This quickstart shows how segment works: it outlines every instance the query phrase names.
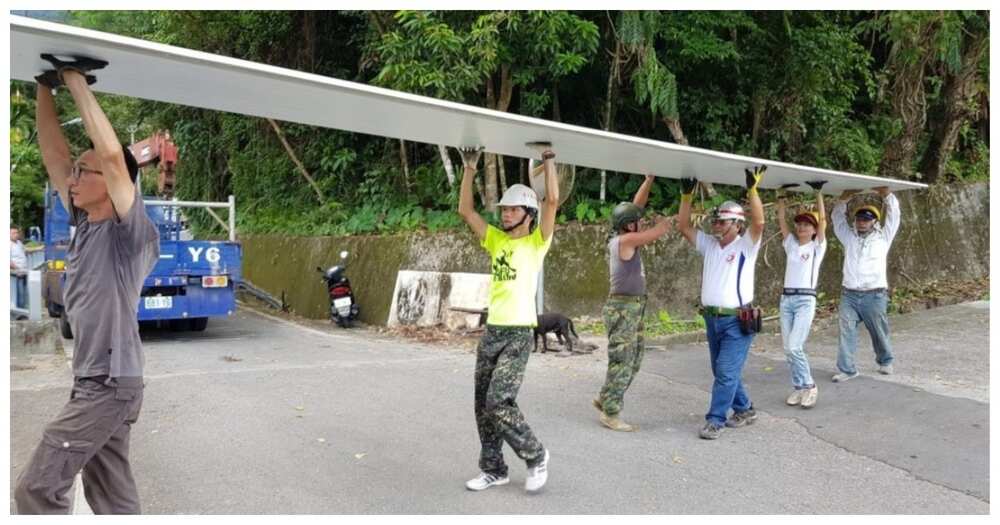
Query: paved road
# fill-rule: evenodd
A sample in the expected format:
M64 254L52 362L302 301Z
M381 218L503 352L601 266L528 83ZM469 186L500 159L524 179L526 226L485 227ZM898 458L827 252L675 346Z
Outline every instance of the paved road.
M835 332L824 331L813 337L814 371L821 390L819 406L810 411L783 406L788 376L777 337L759 336L745 372L751 394L762 415L755 426L726 432L718 442L698 440L711 382L704 344L679 344L651 349L628 398L624 415L642 428L635 434L617 434L601 428L589 400L600 387L606 365L604 353L567 358L535 354L530 362L519 402L543 443L551 450L550 482L542 495L524 495L524 467L508 449L512 484L480 493L465 492L463 482L477 473L478 442L472 411L472 355L468 346L431 346L390 339L371 331L338 331L321 324L298 325L243 309L232 319L212 323L204 334L146 332L147 388L142 415L133 432L132 455L145 513L356 513L989 513L988 309L973 303L895 318L898 375L887 378L865 376L839 386L829 382L836 347ZM12 355L11 482L38 441L42 426L68 396L68 380L64 354ZM872 370L870 349L861 349L859 361Z

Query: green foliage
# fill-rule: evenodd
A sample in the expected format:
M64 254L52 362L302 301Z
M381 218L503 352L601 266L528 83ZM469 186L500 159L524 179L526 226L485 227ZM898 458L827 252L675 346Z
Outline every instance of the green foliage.
M691 320L674 320L667 310L660 310L653 316L647 316L645 320L645 333L646 337L661 337L667 335L680 333L697 332L705 329L705 321L700 315Z
M11 85L11 110L9 140L11 165L10 178L10 193L9 198L11 224L19 226L25 231L31 226L41 226L43 217L44 187L47 178L41 163L41 156L37 145L33 123L33 101L21 93L25 90L23 85Z

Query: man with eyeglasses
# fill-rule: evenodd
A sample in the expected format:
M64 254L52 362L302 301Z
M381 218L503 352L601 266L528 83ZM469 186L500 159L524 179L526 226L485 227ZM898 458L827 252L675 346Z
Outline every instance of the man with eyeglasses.
M698 181L692 179L683 179L677 229L698 251L704 259L701 294L702 312L705 321L710 354L710 363L714 378L709 409L704 427L698 432L701 438L711 440L718 439L725 427L737 428L752 424L758 417L742 381L742 372L754 334L746 332L739 316L742 308L750 306L753 300L755 262L761 247L765 222L763 208L757 189L766 168L762 166L751 171L746 169L747 195L750 204L751 222L746 226L745 212L739 204L728 200L713 211L711 225L713 235L708 235L691 224L691 212L693 196ZM729 417L730 408L734 414Z
M19 514L65 514L70 512L69 492L76 474L81 471L86 499L96 514L135 514L142 510L129 462L130 427L137 419L143 399L143 356L136 315L143 282L159 258L158 230L146 214L136 180L138 165L128 149L119 142L114 130L87 84L94 78L86 74L85 58L72 62L52 61L57 68L38 77L36 116L39 146L51 186L57 191L76 231L68 247L64 299L65 311L74 335L73 368L74 381L69 401L44 430L41 441L18 479L14 494ZM58 121L53 90L64 86L72 96L93 146L74 160Z

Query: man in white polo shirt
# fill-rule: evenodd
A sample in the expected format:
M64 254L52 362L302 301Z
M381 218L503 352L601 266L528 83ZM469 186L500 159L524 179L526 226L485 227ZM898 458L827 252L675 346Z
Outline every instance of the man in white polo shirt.
M737 428L753 423L757 416L741 378L743 369L754 334L745 332L738 315L741 307L749 306L753 302L755 262L760 249L764 225L763 205L757 193L757 187L766 168L762 166L751 171L747 170L747 194L751 210L751 221L747 227L743 208L735 202L727 201L714 211L712 217L712 235L708 235L693 226L690 219L693 195L697 182L692 179L682 180L682 195L678 218L678 229L696 248L704 258L701 298L703 315L705 319L711 366L714 378L709 411L706 415L706 423L699 434L702 439L717 439L725 427ZM727 417L731 408L734 413L731 419Z
M891 349L887 311L888 302L887 267L887 255L900 225L900 208L898 198L890 193L888 187L879 187L874 190L882 197L886 210L885 224L880 226L881 213L877 206L867 205L855 210L855 221L853 229L847 222L847 202L858 190L844 191L832 213L834 232L844 247L843 278L843 289L840 303L838 368L839 372L832 377L833 382L843 382L858 376L854 360L857 344L857 328L859 323L864 322L871 338L879 373L887 375L892 373L893 355Z

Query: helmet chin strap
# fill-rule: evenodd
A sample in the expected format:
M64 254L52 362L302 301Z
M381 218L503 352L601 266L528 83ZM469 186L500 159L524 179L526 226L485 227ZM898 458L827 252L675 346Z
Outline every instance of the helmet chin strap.
M509 233L514 230L521 226L529 215L527 208L523 205L522 208L525 212L520 221L516 224L510 227L504 227L503 230L505 233Z
M503 230L508 233L514 230L523 224L527 216L527 214L525 214L520 221L516 224L510 227L504 227Z
M713 236L719 241L726 237L731 230L734 225L735 227L736 221L734 220L730 220L729 227L721 234L713 232Z

